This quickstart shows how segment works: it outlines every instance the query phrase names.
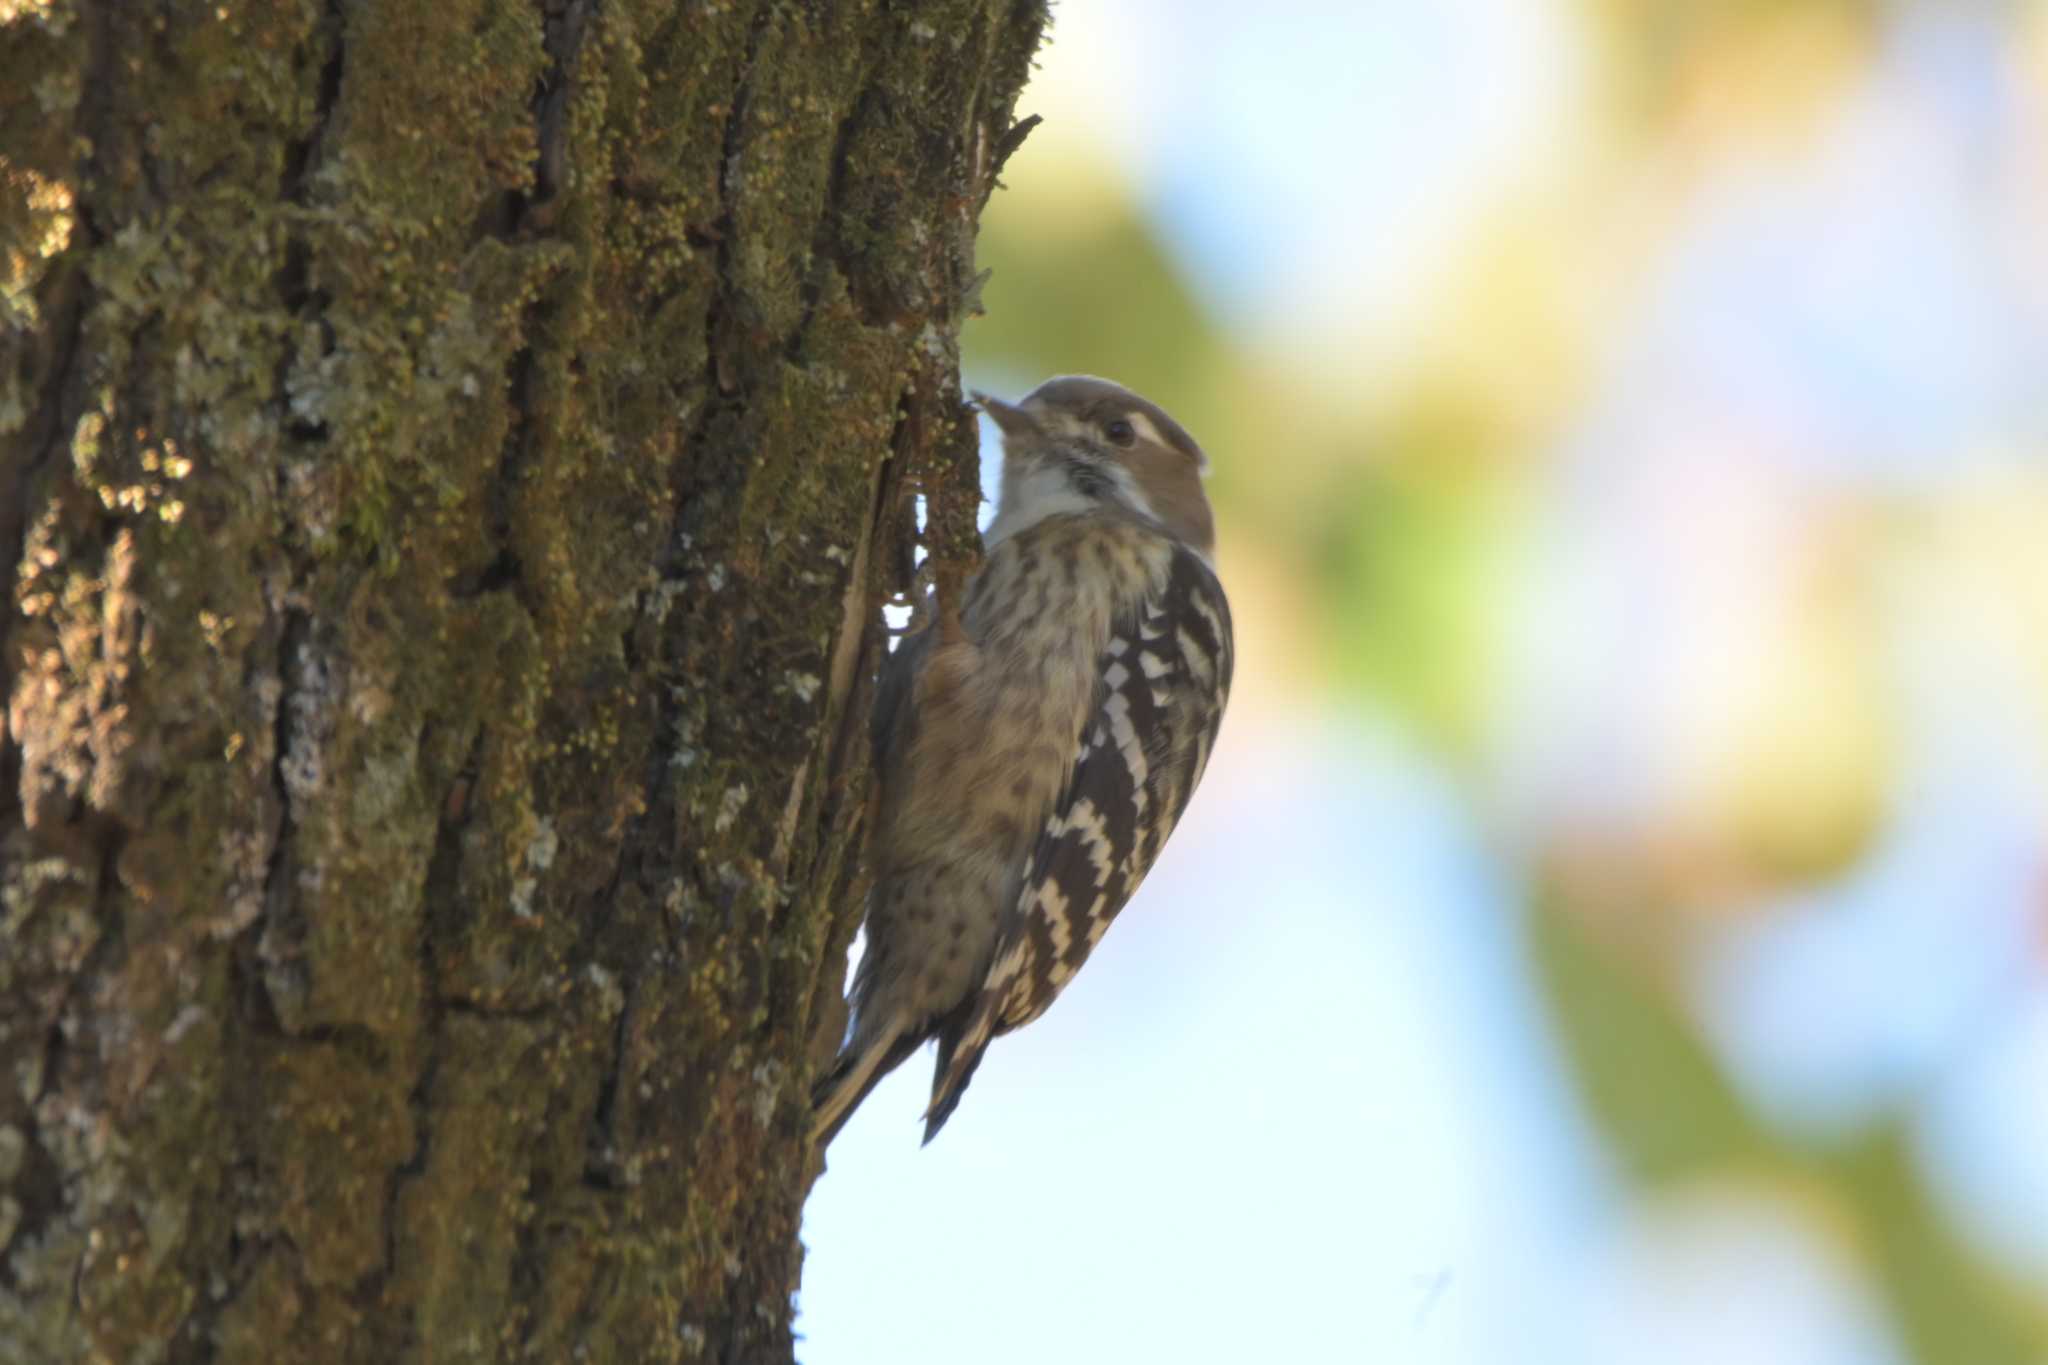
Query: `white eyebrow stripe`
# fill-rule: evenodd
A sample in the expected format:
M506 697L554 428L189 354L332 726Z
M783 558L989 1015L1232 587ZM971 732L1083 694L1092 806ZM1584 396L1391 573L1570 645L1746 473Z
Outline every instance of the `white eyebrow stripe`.
M1127 418L1137 433L1147 441L1155 445L1168 445L1147 415L1141 411L1133 410L1127 414Z

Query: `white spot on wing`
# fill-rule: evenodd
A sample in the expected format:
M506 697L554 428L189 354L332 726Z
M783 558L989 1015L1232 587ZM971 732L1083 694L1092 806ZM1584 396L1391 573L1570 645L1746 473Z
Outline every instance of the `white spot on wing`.
M1220 619L1208 601L1208 592L1198 591L1189 594L1189 600L1194 609L1203 619L1210 628L1213 638L1223 640L1228 637Z
M1144 816L1147 798L1146 784L1149 768L1142 741L1130 719L1128 698L1121 693L1113 691L1105 701L1104 709L1112 735L1130 773L1133 789L1134 805L1140 819Z
M1213 659L1193 639L1184 627L1176 630L1176 640L1183 660L1199 685L1206 690L1215 688L1216 673Z
M1115 848L1102 819L1091 800L1084 799L1076 804L1068 827L1079 833L1095 871L1093 885L1098 891L1107 884L1114 869ZM1063 928L1059 935L1063 952L1070 938Z

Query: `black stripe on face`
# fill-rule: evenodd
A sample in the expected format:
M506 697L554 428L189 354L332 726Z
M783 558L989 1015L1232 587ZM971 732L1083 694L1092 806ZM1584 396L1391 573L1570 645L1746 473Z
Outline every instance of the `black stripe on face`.
M1070 485L1083 496L1098 500L1103 499L1111 490L1111 479L1095 461L1070 457L1063 462Z

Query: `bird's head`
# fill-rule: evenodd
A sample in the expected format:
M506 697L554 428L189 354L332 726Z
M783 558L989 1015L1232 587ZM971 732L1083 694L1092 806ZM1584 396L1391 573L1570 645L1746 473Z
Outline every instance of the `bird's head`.
M972 396L1002 431L1004 448L1003 482L995 519L986 536L991 546L1049 516L1115 507L1152 522L1207 559L1213 554L1213 520L1201 481L1209 466L1205 454L1183 427L1157 405L1110 381L1084 375L1049 379L1015 405L977 392Z

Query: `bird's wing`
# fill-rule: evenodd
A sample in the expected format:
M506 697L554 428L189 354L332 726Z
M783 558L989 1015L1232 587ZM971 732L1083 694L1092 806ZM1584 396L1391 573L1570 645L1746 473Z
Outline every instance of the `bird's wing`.
M1004 918L983 987L940 1031L938 1063L925 1140L930 1141L957 1105L989 1041L1041 1015L1076 972L1145 876L1184 810L1208 760L1226 702L1233 669L1232 629L1227 602L1213 572L1199 556L1182 547L1174 555L1163 589L1118 622L1102 659L1095 701L1082 734L1072 775L1039 834L1018 900Z

